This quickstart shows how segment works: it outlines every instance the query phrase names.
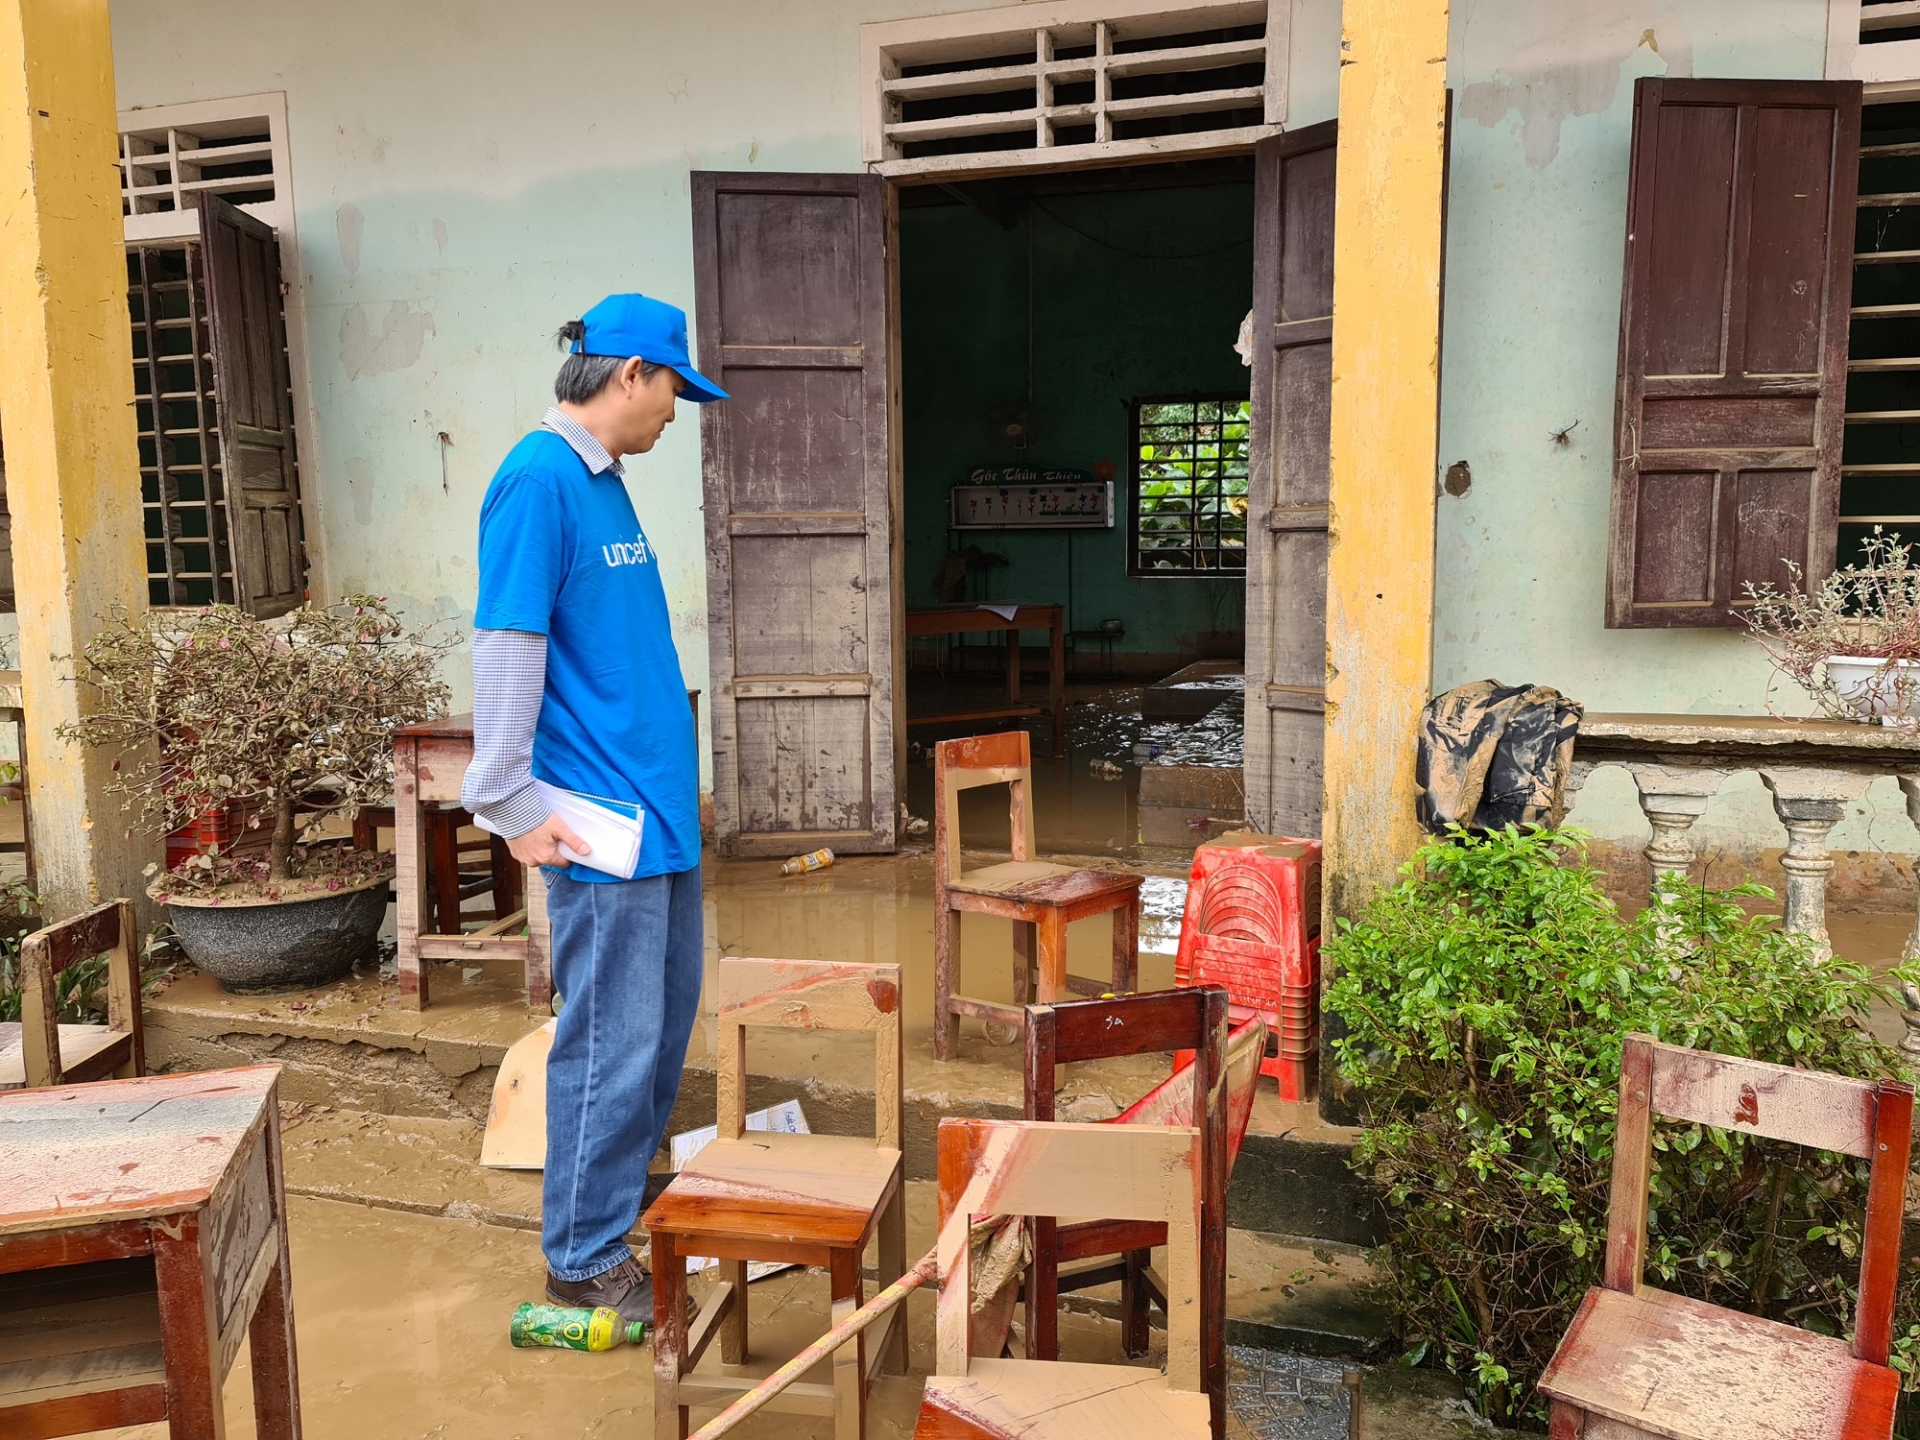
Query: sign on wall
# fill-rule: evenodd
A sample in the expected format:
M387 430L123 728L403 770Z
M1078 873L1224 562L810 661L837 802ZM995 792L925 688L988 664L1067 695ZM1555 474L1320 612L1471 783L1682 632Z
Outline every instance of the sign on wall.
M1088 471L1025 466L975 467L967 482L955 485L950 492L952 530L1111 528L1114 522L1112 481L1101 481Z

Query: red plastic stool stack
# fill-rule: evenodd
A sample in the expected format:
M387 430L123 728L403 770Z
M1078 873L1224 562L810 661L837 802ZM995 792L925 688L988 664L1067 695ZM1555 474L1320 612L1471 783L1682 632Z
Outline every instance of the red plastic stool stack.
M1311 1097L1317 1070L1319 1016L1321 844L1315 840L1234 832L1196 849L1175 965L1177 985L1222 985L1229 991L1233 1024L1261 1014L1278 1042L1277 1053L1262 1060L1261 1073L1275 1077L1281 1099L1299 1101Z

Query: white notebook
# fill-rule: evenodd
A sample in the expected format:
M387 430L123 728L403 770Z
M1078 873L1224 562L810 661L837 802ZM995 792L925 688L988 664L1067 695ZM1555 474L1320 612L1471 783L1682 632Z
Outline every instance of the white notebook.
M552 814L563 820L590 849L591 854L583 855L562 844L559 852L569 861L624 879L631 879L638 866L644 825L644 812L635 807L635 814L626 814L595 799L535 779L535 785ZM475 825L492 833L499 833L483 817L475 816Z

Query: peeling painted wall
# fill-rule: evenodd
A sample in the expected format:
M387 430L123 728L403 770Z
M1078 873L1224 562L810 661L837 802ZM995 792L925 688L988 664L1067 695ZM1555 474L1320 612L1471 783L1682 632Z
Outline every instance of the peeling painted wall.
M1769 669L1758 649L1737 632L1604 630L1604 580L1633 80L1642 75L1816 78L1824 71L1826 0L1591 0L1576 6L1520 0L1453 0L1448 74L1454 93L1445 302L1440 463L1443 475L1464 461L1438 495L1435 688L1484 677L1552 684L1597 710L1804 714L1807 702L1792 686L1769 688ZM1738 855L1785 839L1756 776L1731 781L1693 831L1702 850ZM1916 839L1893 781L1878 782L1833 837L1835 850L1913 852ZM1644 845L1647 828L1625 773L1605 771L1584 789L1571 819L1604 838Z
M688 169L849 170L859 167L859 22L970 7L978 0L730 0L707 8L585 0L558 15L505 0L231 4L224 0L113 0L119 100L126 107L285 91L313 392L318 545L331 589L370 588L465 628L474 594L473 537L481 495L499 457L544 408L557 359L551 331L608 290L637 287L692 306ZM1435 679L1442 686L1485 675L1553 683L1596 708L1755 712L1766 707L1766 666L1736 634L1605 632L1601 612L1631 85L1639 74L1816 76L1822 73L1826 0L1453 0L1448 79L1454 91L1440 466L1469 465L1438 503ZM630 469L635 504L658 550L688 683L706 688L706 611L697 421L686 407L659 447ZM1289 82L1293 125L1331 118L1337 105L1339 0L1294 0ZM1646 835L1629 783L1604 776L1584 791L1575 819L1618 841ZM1778 831L1756 783L1737 782L1698 827L1707 844ZM1876 815L1835 833L1839 846L1913 848L1899 800L1875 789L1864 802ZM449 668L461 704L468 689L463 656ZM1549 437L1577 421L1563 447Z
M967 5L965 0L838 0L796 8L773 0L735 0L717 9L589 0L552 13L511 0L339 0L323 7L268 0L238 8L224 0L116 0L111 7L121 108L285 91L313 405L314 473L304 476L321 520L314 542L330 589L386 592L412 615L468 628L476 581L473 551L480 499L499 458L544 410L559 361L552 332L610 290L640 289L692 308L689 169L850 170L859 168L858 23ZM686 405L656 451L629 467L634 503L659 554L686 682L707 689L706 605L697 417ZM464 649L447 666L459 706L470 696Z

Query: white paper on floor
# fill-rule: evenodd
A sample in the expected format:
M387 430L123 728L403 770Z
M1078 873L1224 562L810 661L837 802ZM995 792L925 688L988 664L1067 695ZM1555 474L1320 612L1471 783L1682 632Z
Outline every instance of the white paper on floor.
M748 1131L770 1131L792 1134L811 1134L799 1101L795 1099L747 1115L745 1125ZM717 1125L709 1125L673 1136L670 1140L670 1166L676 1174L706 1145L718 1137ZM793 1267L790 1263L750 1262L747 1267L748 1283ZM687 1256L685 1264L689 1276L718 1265L715 1257Z

